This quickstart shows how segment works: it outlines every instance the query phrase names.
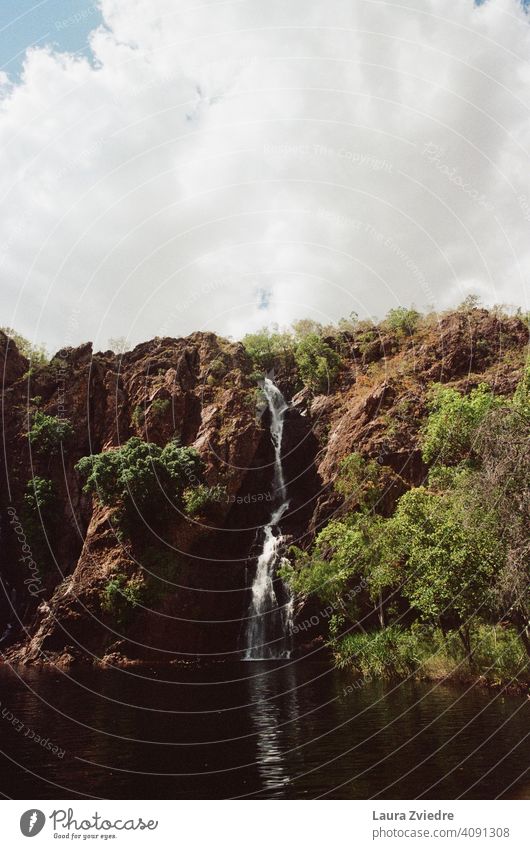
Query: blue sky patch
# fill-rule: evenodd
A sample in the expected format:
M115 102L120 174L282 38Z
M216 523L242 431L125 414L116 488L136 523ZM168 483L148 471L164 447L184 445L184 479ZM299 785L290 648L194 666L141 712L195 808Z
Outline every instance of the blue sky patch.
M15 80L20 75L27 47L51 45L55 50L89 55L88 42L88 34L102 22L101 14L96 0L35 0L3 0L0 4L0 68Z

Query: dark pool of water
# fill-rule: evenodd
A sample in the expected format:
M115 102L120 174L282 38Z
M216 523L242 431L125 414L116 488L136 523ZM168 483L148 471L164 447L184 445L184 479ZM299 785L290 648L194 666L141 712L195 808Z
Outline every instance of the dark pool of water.
M530 742L528 735L530 703L522 698L500 696L474 688L468 691L439 685L411 683L395 685L371 683L351 688L351 676L308 661L277 664L254 662L189 668L108 670L78 669L67 673L46 670L0 671L0 792L12 798L316 798L530 798ZM36 733L65 752L62 758L31 738Z

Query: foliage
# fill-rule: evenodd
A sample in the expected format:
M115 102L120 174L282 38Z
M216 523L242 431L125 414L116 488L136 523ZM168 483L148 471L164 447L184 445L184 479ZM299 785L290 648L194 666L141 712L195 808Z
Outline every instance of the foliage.
M35 476L28 482L26 492L24 495L24 503L28 510L34 513L44 513L54 506L56 499L56 495L54 485L50 479Z
M289 333L281 332L277 329L262 328L262 330L245 336L242 342L255 367L263 372L269 371L277 365L289 363L292 359L294 347L292 337Z
M382 471L380 464L373 460L365 460L359 453L352 453L341 461L335 484L336 491L346 499L363 507L373 508L381 495Z
M438 462L444 464L453 464L467 460L473 461L478 429L488 413L493 409L501 405L500 399L496 398L488 386L482 383L467 395L463 395L454 388L436 384L431 390L428 403L430 413L422 435L422 455L426 463Z
M322 336L323 328L322 324L312 319L307 318L296 321L292 323L292 328L297 341L298 341L310 335L315 335Z
M183 497L185 512L190 516L196 516L203 515L209 506L226 500L226 489L219 485L209 487L201 483L200 485L193 488L185 489Z
M20 353L28 359L33 366L39 366L48 364L48 355L45 346L41 344L34 344L18 333L13 328L7 327L0 327L0 330L14 342Z
M102 592L101 606L103 611L111 615L116 624L121 627L126 627L131 621L134 608L145 603L145 583L141 577L128 578L124 573L117 573L107 582Z
M529 673L530 633L530 360L511 401L498 397L483 383L466 395L449 386L434 385L428 400L428 417L421 435L422 458L431 465L426 485L409 488L398 500L393 513L387 518L375 512L389 509L381 495L394 472L354 453L343 459L334 485L351 512L329 522L306 551L293 546L279 572L301 601L313 597L323 604L332 645L338 663L354 666L359 672L390 676L410 674L446 675L470 668L493 683ZM304 341L322 343L309 335Z
M132 513L137 510L146 514L152 514L168 508L171 503L182 508L184 490L199 485L202 472L202 462L196 449L181 446L177 440L170 441L165 447L146 442L137 437L132 437L123 446L83 458L77 463L76 468L85 479L84 492L96 494L103 505L124 507L127 512Z
M423 640L419 638L416 632L396 625L391 625L379 631L366 633L351 633L341 638L334 647L338 667L352 667L365 677L404 678L416 672L421 666L425 652Z
M403 495L391 522L395 531L394 549L403 566L403 594L418 611L425 622L466 629L468 623L477 613L485 615L491 607L491 591L493 574L503 552L496 516L485 507L479 513L465 496L465 488L441 495L419 487Z
M131 425L136 428L139 429L142 425L145 419L145 414L144 410L140 405L136 405L133 409L131 416Z
M38 476L35 476L27 482L22 504L21 517L24 532L34 560L45 572L53 566L53 558L50 548L51 542L57 527L57 495L53 482L49 479Z
M156 419L160 418L163 416L170 406L170 400L166 398L157 398L151 403L150 410L151 415Z
M335 609L346 615L354 622L357 617L359 596L364 592L373 597L377 595L383 586L391 583L392 577L384 568L387 562L385 554L386 539L383 532L384 520L380 517L363 513L348 515L344 520L333 520L318 534L310 553L293 546L290 550L290 560L285 560L281 568L281 575L295 593L303 598L314 594L325 604L332 604ZM379 564L378 568L373 568L373 564Z
M413 335L417 328L422 315L414 308L397 307L389 311L383 323L385 328L396 333L400 336L409 337Z
M74 430L69 420L49 415L40 410L36 410L33 415L31 425L28 434L31 446L39 453L51 456L56 455L60 449L65 449L74 434Z
M353 669L365 679L380 677L392 679L410 677L438 679L451 678L466 678L468 657L461 642L454 633L444 634L438 629L428 629L413 625L410 629L392 625L380 631L348 634L334 641L333 648L338 667ZM524 682L528 672L528 659L515 632L510 629L492 625L479 624L473 630L474 658L474 671L476 676L497 685L520 681Z
M298 344L295 351L295 361L304 384L315 392L323 392L331 388L334 384L341 365L341 358L318 334L307 334Z
M479 295L475 294L468 294L464 299L457 308L457 312L468 313L472 311L472 310L480 308L481 303L481 299Z

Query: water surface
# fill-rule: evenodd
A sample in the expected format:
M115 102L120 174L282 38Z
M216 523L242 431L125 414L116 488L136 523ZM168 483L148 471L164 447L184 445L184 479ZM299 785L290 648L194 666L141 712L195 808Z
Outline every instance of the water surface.
M299 798L530 798L528 725L530 704L522 698L426 683L385 684L372 682L354 687L350 676L322 664L300 660L282 663L250 662L179 668L93 670L89 667L70 671L25 669L16 673L5 668L0 671L0 710L1 792L12 798ZM65 752L55 754L33 739L36 733Z

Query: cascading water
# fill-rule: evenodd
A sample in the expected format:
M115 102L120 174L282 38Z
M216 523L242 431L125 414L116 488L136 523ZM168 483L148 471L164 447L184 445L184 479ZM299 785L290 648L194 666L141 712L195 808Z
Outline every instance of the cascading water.
M248 613L245 660L286 659L290 657L290 639L292 631L293 601L287 589L281 584L282 591L287 599L283 605L279 603L275 587L279 585L279 580L276 576L276 569L281 558L281 550L283 539L279 526L280 520L289 507L283 469L281 454L285 414L288 406L281 392L269 378L265 378L263 392L270 412L271 420L270 431L275 453L273 486L275 506L268 524L263 530L263 539L261 552L258 558L255 578L252 587L252 597Z

